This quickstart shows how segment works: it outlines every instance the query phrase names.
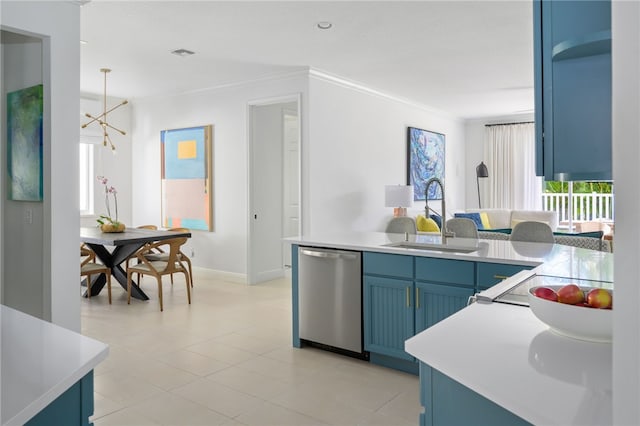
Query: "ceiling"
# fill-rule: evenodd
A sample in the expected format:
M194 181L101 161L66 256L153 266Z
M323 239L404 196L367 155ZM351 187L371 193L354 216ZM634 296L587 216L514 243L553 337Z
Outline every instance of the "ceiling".
M81 59L81 92L103 94L103 76L99 68L112 68L107 80L107 95L131 99L180 93L291 73L311 68L388 94L441 110L462 118L473 118L533 112L533 60L532 7L530 1L283 1L124 1L92 0L81 7ZM169 53L180 48L194 51L196 55L181 57ZM317 22L329 21L334 25L328 30L318 29Z

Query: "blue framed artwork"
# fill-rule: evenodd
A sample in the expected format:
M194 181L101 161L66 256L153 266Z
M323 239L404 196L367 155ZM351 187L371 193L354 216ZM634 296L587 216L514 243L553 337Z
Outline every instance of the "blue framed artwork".
M163 226L168 228L181 227L197 230L213 231L212 180L212 143L213 125L161 131L161 158L162 222Z
M445 135L430 131L412 127L408 127L407 146L407 184L412 185L414 189L414 201L421 201L426 200L425 188L427 180L433 177L439 178L444 184L445 170ZM438 185L432 185L429 189L428 200L442 199L442 194Z
M8 93L7 98L7 164L9 181L8 188L8 196L9 200L28 201L43 201L43 86L42 84Z

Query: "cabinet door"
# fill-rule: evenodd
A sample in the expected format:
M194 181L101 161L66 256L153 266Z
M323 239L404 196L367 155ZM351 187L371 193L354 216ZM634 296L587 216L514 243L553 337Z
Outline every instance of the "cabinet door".
M363 306L364 340L365 350L402 359L413 360L413 357L404 351L404 342L414 334L413 281L403 280L364 275L364 301Z
M611 1L536 1L534 3L534 40L537 174L542 175L548 180L608 180L612 179L611 124Z
M417 282L415 285L416 298L415 321L415 334L420 332L453 314L459 310L467 306L468 300L474 293L473 288L468 288Z
M527 270L532 268L532 266L517 265L490 263L478 262L477 267L477 285L479 291L488 289L499 282L523 270Z

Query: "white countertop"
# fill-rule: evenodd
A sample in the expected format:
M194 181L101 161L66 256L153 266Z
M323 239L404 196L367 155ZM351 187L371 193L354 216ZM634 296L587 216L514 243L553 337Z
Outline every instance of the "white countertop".
M406 341L405 348L407 352L446 375L531 423L538 425L606 425L612 423L612 344L593 343L560 336L550 331L547 326L535 317L529 308L503 304L487 304L475 303Z
M350 233L313 235L288 238L284 241L299 245L396 254L498 263L538 266L535 271L540 274L572 278L583 278L604 281L613 281L613 254L557 244L544 244L496 240L448 239L448 245L456 247L473 246L478 245L478 250L470 253L464 253L391 247L384 245L404 241L405 236L401 234L389 234L381 232L354 232ZM439 244L441 240L439 235L422 235L409 235L409 242L418 242L428 244Z
M92 370L108 356L108 345L48 322L41 320L0 304L1 358L1 387L0 424L5 425L22 425L34 416Z

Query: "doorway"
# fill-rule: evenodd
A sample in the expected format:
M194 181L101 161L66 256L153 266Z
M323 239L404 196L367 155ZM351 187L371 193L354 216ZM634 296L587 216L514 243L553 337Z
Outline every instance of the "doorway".
M285 276L286 266L291 264L290 244L283 242L282 238L299 235L301 229L300 184L301 177L300 166L300 96L296 96L258 101L249 103L249 207L247 284L255 284Z

